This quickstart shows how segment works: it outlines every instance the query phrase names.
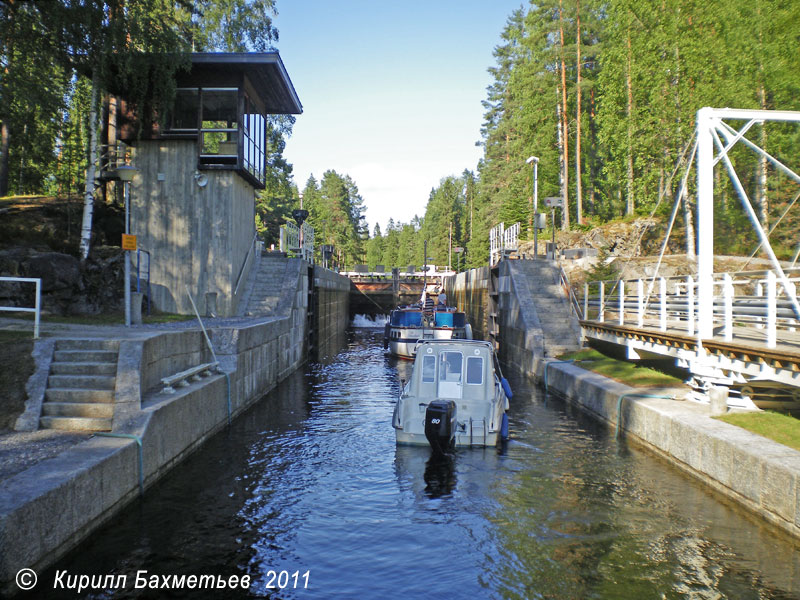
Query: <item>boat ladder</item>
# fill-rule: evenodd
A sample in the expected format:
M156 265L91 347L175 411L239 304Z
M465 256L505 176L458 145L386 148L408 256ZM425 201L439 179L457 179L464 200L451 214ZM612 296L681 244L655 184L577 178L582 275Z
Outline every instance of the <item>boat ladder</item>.
M477 428L482 440L482 446L486 446L486 441L487 436L486 423L485 419L474 419L470 418L469 424L470 440L470 446L475 445L475 441L477 437L475 434Z

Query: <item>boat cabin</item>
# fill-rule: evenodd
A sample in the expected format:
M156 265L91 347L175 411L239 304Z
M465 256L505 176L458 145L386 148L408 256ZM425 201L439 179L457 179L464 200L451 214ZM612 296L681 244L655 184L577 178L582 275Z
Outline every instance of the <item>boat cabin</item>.
M474 400L479 401L494 396L495 379L491 345L486 341L437 341L421 343L418 347L413 372L414 376L410 384L409 394L413 396L460 400Z

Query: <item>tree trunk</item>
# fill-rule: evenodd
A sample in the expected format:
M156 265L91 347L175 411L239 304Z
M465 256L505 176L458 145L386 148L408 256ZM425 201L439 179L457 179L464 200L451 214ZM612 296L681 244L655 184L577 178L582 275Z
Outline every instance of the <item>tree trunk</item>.
M631 73L632 57L630 31L628 30L626 41L627 47L626 81L627 99L626 111L628 144L627 155L627 194L626 215L633 215L635 207L633 188L633 180L634 174L633 161L633 134L632 117L633 109L632 78Z
M563 179L562 192L562 230L568 230L570 225L569 217L568 196L568 174L567 169L569 164L568 155L567 99L566 82L565 51L563 20L563 0L559 0L559 25L561 57L561 116L562 150L562 159L563 163L562 174Z
M4 196L8 195L9 187L9 163L10 133L7 122L3 121L0 125L0 196Z
M98 126L97 119L97 111L99 99L99 84L96 76L93 80L89 121L90 138L89 143L89 163L87 168L84 197L84 205L80 244L80 256L82 261L86 260L89 254L91 243L92 222L94 203L95 179L95 173L99 149L97 135Z
M582 225L582 195L581 172L581 63L581 36L580 13L580 1L576 0L576 27L577 31L576 38L576 134L575 157L576 181L576 221L578 225Z
M563 228L563 214L567 212L567 206L563 199L567 196L566 189L566 184L565 177L567 166L565 161L563 149L564 143L564 135L562 127L562 114L561 105L558 96L558 88L557 90L557 100L556 104L557 110L557 140L559 155L559 189L562 199L562 230ZM552 227L555 229L555 222Z

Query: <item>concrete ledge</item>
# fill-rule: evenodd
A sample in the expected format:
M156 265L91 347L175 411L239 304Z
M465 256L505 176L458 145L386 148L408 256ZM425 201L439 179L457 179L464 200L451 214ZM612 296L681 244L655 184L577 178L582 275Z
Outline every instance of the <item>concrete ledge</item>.
M618 413L619 396L629 393L669 394L669 391L631 388L571 364L544 360L534 372L540 380L544 379L544 365L550 362L547 375L548 389L562 396L616 428L618 421L624 434L769 522L794 536L800 536L800 452L710 417L708 407L690 401L626 397Z
M196 381L172 394L161 393L160 378L210 360L211 353L200 330L164 331L121 341L115 398L114 432L137 435L142 441L144 487L151 485L228 423L229 409L233 417L257 401L305 361L308 285L307 262L292 259L287 265L282 298L283 315L249 324L209 330L209 335L224 373ZM3 481L0 491L0 590L16 591L11 582L19 568L45 569L139 496L139 446L132 439L95 437ZM323 286L334 292L325 296L327 305L318 310L327 331L346 328L348 286L342 284L340 275L324 276ZM53 350L52 340L37 344L37 372L32 379L42 395Z

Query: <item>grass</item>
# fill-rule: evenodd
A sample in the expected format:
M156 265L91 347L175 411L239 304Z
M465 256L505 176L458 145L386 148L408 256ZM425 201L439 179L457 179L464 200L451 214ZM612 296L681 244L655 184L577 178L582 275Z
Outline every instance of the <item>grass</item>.
M2 330L0 333L0 344L10 343L19 341L28 340L32 339L32 331L10 331Z
M794 449L800 450L800 421L792 416L770 411L761 412L733 413L720 416L715 418L757 434Z
M573 359L576 365L586 369L634 387L673 387L682 385L682 380L676 377L648 367L644 367L631 362L612 358L594 349L587 348L567 353L558 358L565 360Z

